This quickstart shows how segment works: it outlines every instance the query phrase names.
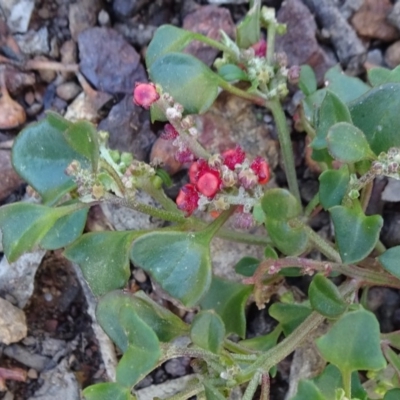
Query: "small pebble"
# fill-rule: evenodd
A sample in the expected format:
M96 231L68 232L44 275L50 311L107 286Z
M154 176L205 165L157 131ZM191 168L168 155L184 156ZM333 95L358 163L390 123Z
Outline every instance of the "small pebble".
M103 9L99 12L98 17L98 21L101 26L109 26L110 24L110 17L108 13L104 10Z
M27 105L30 106L34 103L35 99L35 96L33 92L31 91L30 91L26 93L24 98Z
M71 81L60 84L56 89L56 92L57 96L61 98L62 100L69 101L73 100L81 91L81 87L76 83L72 81Z
M35 369L31 368L30 368L27 373L27 377L30 379L37 379L38 377L38 373Z
M147 281L147 277L143 270L139 269L135 269L137 270L134 270L133 275L136 281L140 283L143 283Z
M53 295L50 293L48 292L44 294L44 298L47 302L51 302L53 299Z

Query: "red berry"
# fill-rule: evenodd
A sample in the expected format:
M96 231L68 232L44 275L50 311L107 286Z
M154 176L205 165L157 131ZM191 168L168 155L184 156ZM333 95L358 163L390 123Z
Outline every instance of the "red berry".
M165 140L172 140L179 136L179 134L176 130L171 124L167 123L164 128L164 130L159 137Z
M257 57L266 57L267 44L265 40L263 39L261 39L261 40L251 46L254 49L256 58Z
M135 86L133 95L134 99L133 99L135 104L144 108L149 109L152 104L158 100L161 96L157 93L156 86L152 83L136 83Z
M205 196L209 198L213 198L217 193L220 187L221 183L221 179L217 171L208 171L203 173L199 178L196 186L199 192Z
M203 159L199 159L190 166L189 171L189 176L191 184L195 185L198 191L206 197L213 198L221 187L222 181L219 171L210 167L207 162L207 161Z
M176 199L177 208L185 212L186 216L190 216L198 206L199 195L194 185L190 184L186 184L186 185L182 187Z
M261 157L256 157L256 159L251 163L250 167L258 177L258 183L261 184L265 184L269 181L270 177L270 168L268 163Z
M224 165L226 165L230 170L234 170L236 164L242 164L245 158L245 153L241 147L237 145L235 149L230 149L226 151L222 154Z

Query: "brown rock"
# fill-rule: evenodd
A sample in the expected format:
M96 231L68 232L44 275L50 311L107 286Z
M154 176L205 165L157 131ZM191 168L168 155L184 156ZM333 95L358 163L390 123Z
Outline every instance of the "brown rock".
M15 191L21 184L22 180L12 167L11 160L11 155L10 151L6 150L0 150L0 173L1 177L0 184L0 199L4 199Z
M284 36L277 36L276 47L277 52L283 52L287 54L289 65L297 65L308 64L313 68L316 74L318 81L322 82L326 71L336 63L319 45L316 39L317 26L313 16L305 5L299 0L289 0L283 3L278 15L278 20L283 23L287 23L287 32Z
M78 38L78 42L80 59L80 68L82 73L97 90L103 91L113 94L121 93L128 94L132 93L135 82L140 81L146 81L146 75L143 67L140 62L140 56L136 51L119 33L112 29L95 27L87 30L81 33Z
M172 141L159 138L154 142L151 150L150 157L151 162L161 166L163 168L171 175L173 175L178 172L181 168L182 164L175 159L175 154L177 149L172 143Z
M209 111L202 115L197 117L198 129L200 133L199 140L202 145L208 150L213 153L222 152L239 144L250 157L250 159L259 156L267 157L272 169L276 167L279 158L277 142L271 138L269 131L264 122L259 120L254 112L254 108L251 103L223 91Z
M38 72L42 81L49 83L53 81L57 76L57 72L53 70L49 69L40 69ZM48 61L50 60L46 57L42 56L37 56L33 59L43 61Z
M387 18L388 14L391 12L393 7L389 0L364 0L363 4L360 8L354 15L351 22L359 35L371 39L377 39L388 42L396 40L400 35L396 28L388 23Z
M152 145L155 140L155 134L151 131L149 121L148 112L133 104L132 97L128 94L124 99L115 105L105 119L101 121L98 128L106 131L110 133L110 137L109 142L110 148L132 153L137 160L144 160L147 156Z
M24 108L10 97L6 88L4 86L1 91L0 106L0 129L12 129L17 127L23 124L26 120L26 114Z
M70 82L66 82L59 85L56 90L57 96L66 101L69 101L75 98L81 91L81 90L80 86L76 83L72 81L68 81Z
M220 30L223 30L229 37L234 37L235 33L235 26L229 11L226 9L211 5L202 7L190 14L186 16L183 22L183 28L209 37L215 40L219 41L221 37ZM186 52L195 56L208 65L211 65L220 51L200 42L196 41L189 44L185 51Z
M6 65L4 70L5 80L7 88L12 95L15 95L19 93L27 87L30 87L34 85L36 80L34 73L23 72L10 65Z
M400 40L398 41L397 41L387 48L384 59L386 63L389 67L393 68L397 67L400 63Z
M73 39L77 40L79 34L87 29L92 27L96 25L97 15L101 8L101 1L95 0L82 0L75 3L69 5L69 28Z

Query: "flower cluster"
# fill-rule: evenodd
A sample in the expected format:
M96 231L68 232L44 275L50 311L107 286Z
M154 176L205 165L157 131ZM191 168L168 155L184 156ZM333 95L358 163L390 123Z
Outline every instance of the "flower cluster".
M179 209L183 211L188 217L198 208L203 208L207 205L212 203L214 209L218 211L228 208L230 204L245 205L244 211L248 213L249 203L245 201L249 191L257 192L258 186L266 184L270 178L270 169L267 161L258 156L253 162L249 163L243 150L239 145L236 148L225 151L224 153L211 156L208 160L200 159L192 163L189 169L189 183L182 187L177 197L176 202Z

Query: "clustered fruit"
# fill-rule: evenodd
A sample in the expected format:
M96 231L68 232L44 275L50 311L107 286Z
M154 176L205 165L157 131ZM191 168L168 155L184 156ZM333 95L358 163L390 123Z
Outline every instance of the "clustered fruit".
M228 150L221 154L217 154L211 157L207 160L203 159L199 159L191 164L189 171L189 183L182 187L177 197L176 202L179 209L183 211L188 217L198 208L202 208L202 206L211 203L217 211L225 209L229 206L229 202L223 202L225 193L229 199L229 193L237 191L238 188L243 188L247 191L254 190L257 186L266 184L270 178L270 169L268 163L263 158L258 157L251 163L249 163L243 150L239 145L236 148Z
M189 170L189 183L183 186L180 190L176 200L177 207L188 217L197 209L204 210L206 208L214 214L227 209L232 205L238 206L237 219L237 225L241 228L248 228L253 221L250 211L262 195L261 185L268 183L270 176L270 167L266 160L261 157L257 157L251 162L246 158L246 154L239 145L220 154L211 155L208 159L198 158L195 155L181 138L179 133L172 124L167 123L160 138L172 141L177 148L175 158L182 163L191 163ZM134 103L147 109L160 98L155 85L151 83L140 83L135 85L134 94ZM176 122L176 118L168 119Z

